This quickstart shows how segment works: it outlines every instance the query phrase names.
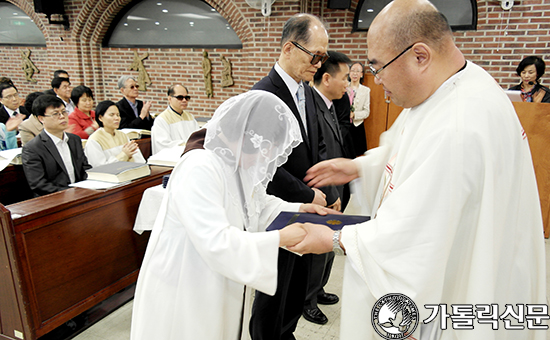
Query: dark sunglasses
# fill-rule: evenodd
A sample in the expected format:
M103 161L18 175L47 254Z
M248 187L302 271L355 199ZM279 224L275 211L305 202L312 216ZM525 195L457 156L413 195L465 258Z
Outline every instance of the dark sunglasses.
M306 49L296 42L292 41L291 43L298 48L311 56L312 56L312 60L309 62L313 65L316 65L320 60L322 64L326 62L327 61L329 57L328 53L324 54L315 54Z
M128 87L131 89L139 89L139 85L135 84L137 85L132 85Z
M182 101L184 98L186 101L190 101L191 97L189 95L183 96L184 95L179 95L177 96L170 96L174 98L175 98L179 101Z

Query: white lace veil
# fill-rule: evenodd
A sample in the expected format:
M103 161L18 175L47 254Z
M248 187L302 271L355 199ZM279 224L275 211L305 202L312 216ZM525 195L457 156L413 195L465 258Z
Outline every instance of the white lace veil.
M272 180L277 168L286 162L293 148L302 142L302 138L298 124L293 114L286 104L275 95L265 91L253 90L231 98L224 102L215 112L211 120L205 125L206 133L204 148L212 151L222 159L227 176L228 188L242 203L246 217L245 228L250 231L257 231L259 214L266 204L266 186Z

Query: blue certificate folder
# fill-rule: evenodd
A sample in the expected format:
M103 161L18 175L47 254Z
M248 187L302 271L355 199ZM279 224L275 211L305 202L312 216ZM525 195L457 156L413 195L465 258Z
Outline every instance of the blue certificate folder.
M267 228L266 231L281 229L290 224L295 223L311 223L325 225L335 230L341 229L346 225L351 225L361 223L370 220L370 216L368 216L337 214L330 214L323 216L311 213L306 213L288 212L282 211Z

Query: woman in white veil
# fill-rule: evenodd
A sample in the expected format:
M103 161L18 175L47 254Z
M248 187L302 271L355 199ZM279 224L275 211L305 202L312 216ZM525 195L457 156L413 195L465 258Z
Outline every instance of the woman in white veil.
M134 301L131 334L131 340L152 339L184 339L235 340L248 335L248 324L250 287L273 295L276 289L278 247L296 245L306 234L299 226L292 225L276 232L262 232L281 211L296 211L326 214L330 209L310 204L288 203L266 193L267 184L272 179L276 169L285 162L292 149L302 141L297 121L286 104L273 94L262 91L250 91L225 101L217 110L205 128L204 145L185 153L172 172L165 197L151 236L140 272Z

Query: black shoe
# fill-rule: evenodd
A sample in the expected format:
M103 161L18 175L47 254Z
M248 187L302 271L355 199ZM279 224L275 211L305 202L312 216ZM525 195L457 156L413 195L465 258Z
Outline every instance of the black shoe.
M303 311L303 315L305 319L309 321L314 323L323 325L327 323L328 319L324 313L318 308L314 308L310 309L304 309Z
M322 293L324 294L320 294L317 296L317 300L318 304L329 305L336 304L339 300L338 296L334 294L328 293Z

